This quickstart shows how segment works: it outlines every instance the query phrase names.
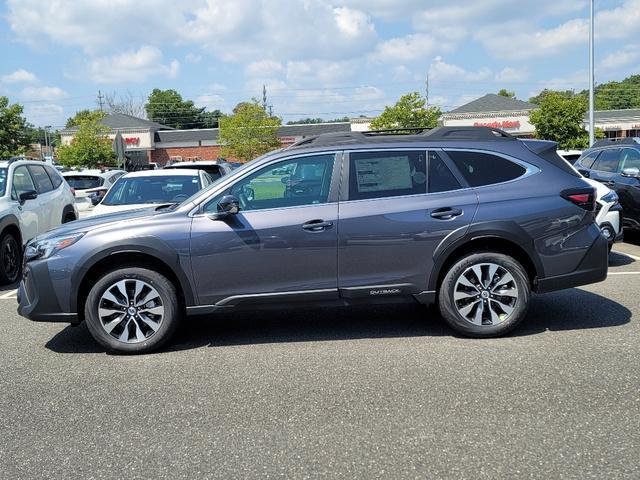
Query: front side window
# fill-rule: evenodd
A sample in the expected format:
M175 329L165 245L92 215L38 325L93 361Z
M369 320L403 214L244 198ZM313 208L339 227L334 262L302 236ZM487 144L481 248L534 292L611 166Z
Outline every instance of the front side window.
M613 173L617 171L620 158L620 149L608 149L603 151L602 151L598 158L598 159L593 168L598 171L607 172Z
M424 194L426 193L426 151L377 151L375 152L354 152L349 154L349 200L354 200Z
M460 184L449 168L442 159L436 152L429 152L429 172L428 177L429 193L434 193L455 190L461 188Z
M621 161L620 170L621 171L626 168L638 168L640 171L640 150L628 148L623 149Z
M518 178L526 173L526 169L519 164L493 154L480 152L466 151L447 151L447 153L454 163L462 175L472 187L476 187L500 183L512 180Z
M180 203L201 189L199 176L183 175L162 175L164 176L134 177L122 177L111 187L101 204L106 205L124 205L147 204Z
M7 168L0 168L0 196L4 196L6 191L7 179Z
M327 154L308 156L285 160L260 169L256 172L240 180L220 194L205 207L205 213L216 213L218 200L226 195L232 195L239 199L241 209L246 211L328 203L332 174L336 154Z
M49 192L53 190L53 184L49 176L45 171L44 167L40 166L31 165L27 168L29 168L36 186L37 192L40 194Z
M36 191L36 187L28 170L25 166L20 166L15 169L13 175L12 189L13 189L12 195L13 199L17 200L21 193L32 191Z

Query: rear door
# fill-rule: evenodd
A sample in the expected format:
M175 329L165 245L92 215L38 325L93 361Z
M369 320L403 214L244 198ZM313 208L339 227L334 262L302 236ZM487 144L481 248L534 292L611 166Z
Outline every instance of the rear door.
M605 184L611 188L615 188L615 178L618 174L620 161L621 148L610 148L602 151L593 165L591 171L591 178Z
M38 215L39 219L39 234L61 224L62 219L62 213L63 207L61 204L60 197L54 189L53 183L42 165L29 165L28 168L35 184L38 195L37 201L39 205Z
M427 289L427 281L433 265L433 252L440 242L453 231L467 227L472 220L477 206L477 197L472 190L463 188L462 180L455 175L439 151L422 149L380 149L350 152L345 163L339 212L338 239L338 282L341 295L350 298L420 293Z

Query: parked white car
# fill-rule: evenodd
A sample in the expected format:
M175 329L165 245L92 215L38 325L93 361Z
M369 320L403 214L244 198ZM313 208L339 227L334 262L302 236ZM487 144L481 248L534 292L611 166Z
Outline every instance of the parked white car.
M21 277L23 246L36 236L61 224L78 219L78 214L71 189L56 169L40 161L9 160L0 162L0 284L13 283Z
M75 170L63 172L62 174L64 178L69 185L75 192L76 204L79 211L87 211L93 209L92 197L97 197L104 196L104 193L115 183L117 179L126 174L125 170L111 170L86 169L75 171Z
M611 250L614 242L622 240L623 236L622 225L622 207L620 206L618 196L615 191L600 182L587 178L583 178L597 190L596 201L596 222L600 228L602 233L609 242L609 250Z
M164 204L179 203L186 199L201 189L212 183L211 177L205 172L201 170L189 169L166 170L165 169L133 172L125 175L118 179L99 204L94 207L89 215L97 215L153 207Z

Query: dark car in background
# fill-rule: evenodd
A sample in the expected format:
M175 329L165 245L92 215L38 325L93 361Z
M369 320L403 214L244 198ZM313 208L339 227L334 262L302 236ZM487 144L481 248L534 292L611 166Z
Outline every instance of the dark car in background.
M595 142L592 148L585 151L575 164L577 170L586 177L601 182L616 192L622 207L623 223L625 228L640 229L640 139L630 137L623 139L605 139Z
M135 353L151 351L168 341L185 315L279 306L347 305L381 302L437 303L444 319L458 333L479 338L506 334L524 320L533 292L545 292L601 281L607 274L607 242L594 222L595 191L566 161L557 156L554 142L518 139L500 130L484 127L443 127L406 135L377 132L347 132L307 138L287 148L260 157L177 205L81 220L38 237L27 245L25 274L18 291L19 314L36 321L86 322L93 337L108 350ZM308 180L308 188L294 188L292 182Z

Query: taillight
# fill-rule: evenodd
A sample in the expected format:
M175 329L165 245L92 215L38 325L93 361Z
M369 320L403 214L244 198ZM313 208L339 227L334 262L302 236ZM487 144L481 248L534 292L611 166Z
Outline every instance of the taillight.
M579 207L589 211L594 211L596 205L595 198L595 189L587 188L583 188L579 189L575 189L567 190L561 192L561 196L565 199L571 202Z

